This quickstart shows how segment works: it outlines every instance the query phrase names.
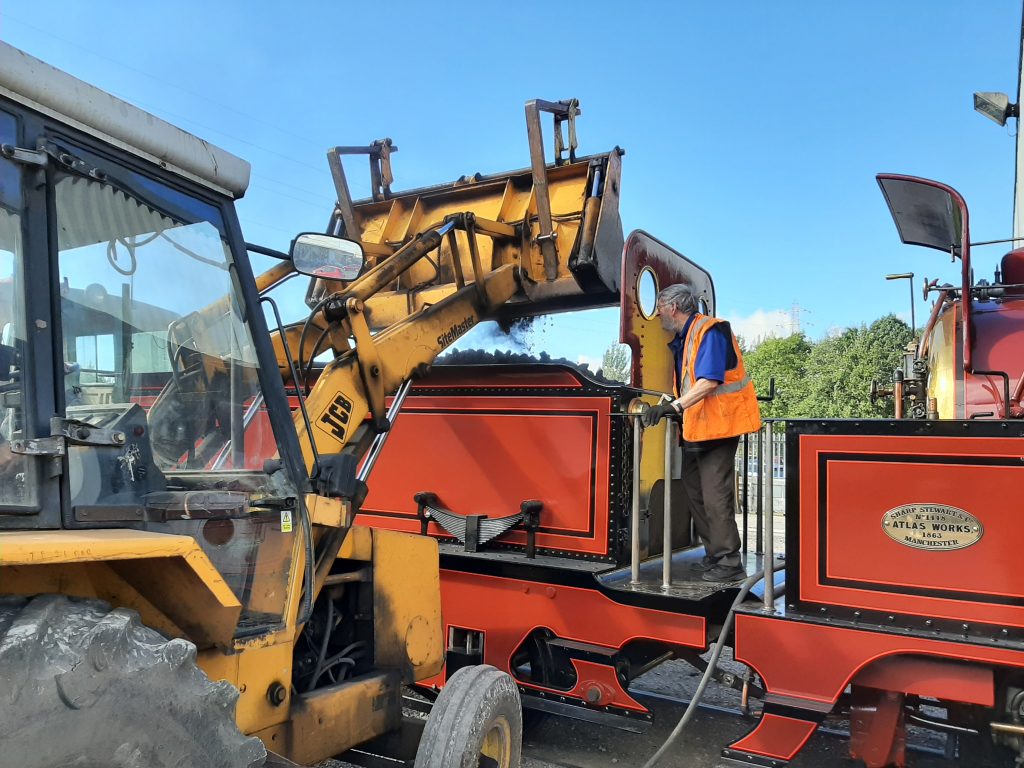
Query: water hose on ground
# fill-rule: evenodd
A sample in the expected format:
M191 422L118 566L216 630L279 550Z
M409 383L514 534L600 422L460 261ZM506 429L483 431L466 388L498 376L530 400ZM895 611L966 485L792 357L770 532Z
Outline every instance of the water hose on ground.
M653 756L644 764L643 768L654 768L678 739L694 716L705 691L716 669L727 638L731 630L738 606L743 603L750 591L766 574L762 569L745 580L732 604L714 647L711 657L694 695L681 718L669 736ZM774 572L785 567L785 562L776 562L772 568L772 578L774 578Z

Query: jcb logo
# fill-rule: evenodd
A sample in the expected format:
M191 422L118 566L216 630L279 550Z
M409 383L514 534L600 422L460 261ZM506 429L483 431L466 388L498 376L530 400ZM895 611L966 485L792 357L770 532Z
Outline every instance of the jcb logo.
M318 426L325 431L337 438L340 442L344 442L351 417L352 409L352 403L341 394L337 394L334 399L318 419Z

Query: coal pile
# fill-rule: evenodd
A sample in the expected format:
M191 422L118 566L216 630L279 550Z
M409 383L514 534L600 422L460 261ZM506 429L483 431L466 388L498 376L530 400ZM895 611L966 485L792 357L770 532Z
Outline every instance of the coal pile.
M579 363L563 358L554 358L544 351L536 356L524 353L509 351L488 351L481 349L467 349L465 350L452 350L437 358L434 365L525 365L548 364L564 365L577 371L590 379L606 385L619 386L622 382L606 378L601 370L593 372L587 363Z

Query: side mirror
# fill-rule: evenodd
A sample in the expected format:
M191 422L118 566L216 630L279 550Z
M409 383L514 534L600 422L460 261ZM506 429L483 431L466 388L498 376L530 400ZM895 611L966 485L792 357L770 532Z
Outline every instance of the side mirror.
M315 233L302 233L293 240L290 250L290 256L295 270L301 274L313 277L331 280L350 281L358 277L363 270L365 259L362 247L359 243L348 239Z

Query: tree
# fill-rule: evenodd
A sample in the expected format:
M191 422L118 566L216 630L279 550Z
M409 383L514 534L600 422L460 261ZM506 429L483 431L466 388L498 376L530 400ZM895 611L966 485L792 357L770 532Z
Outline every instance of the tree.
M837 335L827 337L814 344L806 361L805 376L805 388L802 396L790 415L798 417L816 417L848 418L858 415L857 410L858 393L861 388L861 376L853 369L858 336L867 330L862 326L858 329L850 328Z
M871 405L869 392L872 380L891 381L893 371L900 363L904 348L912 339L912 332L908 325L893 315L889 315L875 321L869 326L848 329L837 336L824 339L813 346L806 365L806 392L792 416L848 418L893 417L894 406L891 400L883 400Z
M777 418L892 418L895 406L890 398L873 404L869 401L872 380L888 384L895 369L900 366L904 350L914 335L906 323L890 314L866 325L848 329L815 342L798 332L785 338L767 338L744 355L745 366L754 383L758 395L768 395L771 380L775 379L775 397L773 401L760 403L762 416ZM602 372L606 378L628 383L630 379L631 355L628 346L613 343L605 352L602 361Z
M859 415L893 418L895 405L891 398L880 400L872 406L869 395L871 381L876 380L884 384L891 382L894 370L902 366L902 358L908 344L913 341L914 335L909 325L891 313L875 321L868 327L862 350L862 364L859 372L864 377L860 400L861 406Z
M891 399L870 404L870 381L890 382L894 368L899 367L903 351L913 335L908 325L891 314L875 321L869 326L848 329L812 343L801 333L782 339L769 338L745 355L745 362L759 395L769 392L769 380L774 377L776 384L776 398L772 403L761 403L762 415L767 417L794 418L851 418L892 417L894 407Z
M745 367L753 379L757 395L764 396L769 393L771 379L775 380L775 400L761 403L761 414L766 417L796 416L795 408L805 395L806 362L813 345L802 332L781 339L772 337L765 340L744 356Z
M602 359L601 370L603 376L608 379L629 384L631 376L631 356L629 347L622 344L612 344L605 351Z

